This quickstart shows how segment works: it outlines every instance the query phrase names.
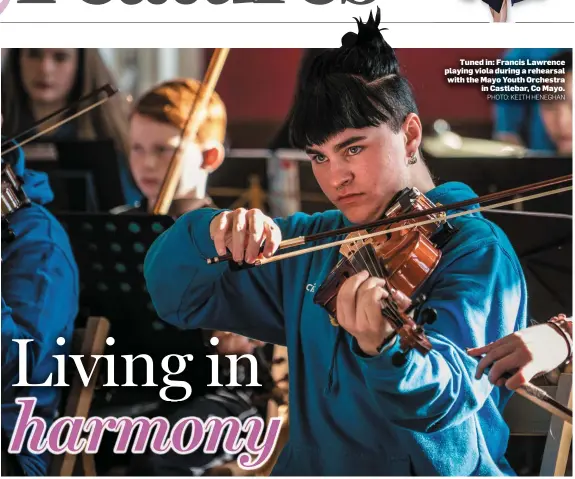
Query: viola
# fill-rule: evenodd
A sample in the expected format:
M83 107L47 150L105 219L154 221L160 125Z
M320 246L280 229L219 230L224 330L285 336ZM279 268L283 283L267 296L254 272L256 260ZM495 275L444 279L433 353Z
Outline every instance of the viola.
M425 309L412 318L409 313L416 311L426 298L419 292L442 258L438 238L444 245L455 231L442 214L432 213L424 216L426 224L413 226L417 221L413 219L402 220L374 228L350 232L339 250L342 258L329 274L314 296L314 301L328 311L332 324L337 327L337 295L346 279L366 269L372 276L386 279L385 287L389 295L388 299L382 302L382 314L389 320L395 331L388 341L399 333L402 352L394 356L393 363L398 366L404 364L408 352L414 349L424 356L433 348L424 333L423 324L433 324L436 318L436 312L432 309ZM384 215L388 220L416 211L423 212L436 206L416 188L406 188L394 197ZM410 300L409 306L403 311L390 294L393 288ZM381 233L372 237L371 233ZM356 242L347 241L357 238ZM367 240L362 239L369 235Z
M332 324L337 325L336 301L338 292L345 279L365 269L375 276L382 275L387 281L388 294L393 288L409 298L412 305L404 312L391 298L382 307L382 312L390 321L399 336L403 354L395 358L398 365L404 361L407 353L414 348L424 356L431 350L431 346L424 334L422 326L435 320L434 310L417 311L414 320L408 315L425 301L425 297L417 294L438 264L441 257L438 237L443 234L445 240L454 233L453 227L446 223L448 219L572 190L572 185L517 198L518 195L565 183L572 183L572 175L559 177L446 205L435 205L415 188L405 189L393 198L382 219L363 225L352 226L305 236L283 240L279 246L279 250L303 245L310 242L348 233L345 239L278 254L268 258L260 256L252 265L239 265L231 263L231 269L242 269L255 267L336 246L341 246L342 259L330 273L314 297L314 301L324 307L330 313ZM456 211L467 206L496 201L510 197L514 199L456 212L446 215L446 211ZM232 254L207 259L208 265L233 260Z

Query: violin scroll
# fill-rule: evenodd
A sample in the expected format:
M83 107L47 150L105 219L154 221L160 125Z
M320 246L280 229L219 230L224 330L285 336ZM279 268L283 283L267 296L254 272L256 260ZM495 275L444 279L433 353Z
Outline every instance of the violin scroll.
M422 353L418 348L418 352L424 355L428 353L432 348L432 347L425 335L423 328L425 324L433 324L437 318L437 313L435 309L430 308L426 308L419 313L416 320L408 326L412 327L411 333L408 337L408 341L412 341L416 348L421 344L425 344L425 348ZM397 367L400 367L404 365L407 359L407 354L411 348L407 347L403 344L401 344L402 352L396 352L392 358L392 364ZM416 337L417 341L412 340ZM425 302L424 298L421 302ZM400 330L400 336L402 334Z

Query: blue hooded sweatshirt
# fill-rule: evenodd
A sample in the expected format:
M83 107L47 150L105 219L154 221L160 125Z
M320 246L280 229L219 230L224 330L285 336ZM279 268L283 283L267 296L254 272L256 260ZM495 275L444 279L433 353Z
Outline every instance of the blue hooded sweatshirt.
M288 347L289 356L290 396L290 437L273 471L273 475L361 475L384 476L436 475L457 476L488 475L515 475L504 456L510 434L501 413L512 392L491 386L486 376L475 380L477 361L466 354L465 348L486 344L526 326L526 283L517 257L504 232L477 212L450 221L459 230L444 247L441 260L424 287L427 299L423 306L437 310L437 320L425 330L433 348L425 357L412 350L401 367L392 366L392 357L399 349L398 341L373 358L361 354L353 337L343 329L331 326L327 312L313 301L315 293L339 259L337 247L246 270L232 271L226 263L207 265L205 259L218 255L209 234L209 223L220 212L206 209L187 213L157 239L148 252L145 263L145 276L156 311L165 321L182 328L207 328L229 331ZM308 215L299 213L285 219L275 219L286 239L350 225L339 210ZM478 196L462 183L445 183L426 194L431 201L446 204Z
M23 178L25 192L32 202L31 206L20 209L9 217L10 225L16 236L14 241L2 244L2 352L2 424L3 438L11 439L20 410L14 399L21 397L36 397L37 403L33 415L45 418L48 428L58 412L60 404L60 387L13 387L20 379L18 366L19 348L13 339L33 339L27 346L26 358L29 384L43 384L52 372L52 382L57 383L57 362L52 356L58 354L67 354L72 340L73 326L78 310L79 295L78 272L68 237L60 223L42 205L49 203L53 198L46 174L25 170L23 152L19 148L16 153L1 160L12 164L14 173ZM49 455L35 455L24 449L16 458L26 475L46 475L49 462ZM67 341L63 347L57 345L56 340L61 336Z

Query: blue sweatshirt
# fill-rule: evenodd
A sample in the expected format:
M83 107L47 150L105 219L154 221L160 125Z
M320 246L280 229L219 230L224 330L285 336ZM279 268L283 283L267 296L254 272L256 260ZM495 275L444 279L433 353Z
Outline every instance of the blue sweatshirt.
M273 470L273 475L372 475L376 476L437 475L461 476L482 475L515 475L505 458L509 432L501 413L511 393L503 388L494 388L486 378L474 380L477 362L466 354L465 348L486 344L526 326L526 286L518 258L503 231L476 212L450 221L459 230L445 247L439 264L425 285L428 298L424 306L437 309L437 321L425 329L433 348L425 358L413 350L402 367L392 366L392 357L399 349L399 342L372 358L359 353L355 340L345 330L331 326L327 312L313 302L314 294L338 260L337 247L246 270L232 272L226 263L207 265L204 258L218 256L209 235L209 224L218 211L203 209L186 214L158 238L148 252L145 263L145 276L156 311L165 321L182 328L210 328L229 331L288 347L289 357L290 392L290 439ZM276 219L285 239L350 225L338 210L310 215L296 214L286 219ZM446 183L426 194L432 201L444 204L476 197L472 189L460 183Z
M46 174L24 170L24 154L20 148L16 154L2 159L12 164L14 173L23 177L25 194L33 201L30 207L20 209L9 217L11 227L17 237L12 243L2 244L2 351L2 429L4 438L11 438L21 407L13 402L19 397L36 397L37 403L34 414L45 419L49 427L58 410L60 403L60 387L13 387L19 380L18 361L19 357L18 346L13 339L34 339L27 346L28 384L42 384L52 372L54 384L57 380L57 364L52 355L67 354L72 338L74 320L77 314L79 297L78 272L67 235L58 221L42 206L54 199ZM50 455L34 455L24 449L17 459L26 475L46 475ZM55 341L60 335L66 339L66 344L61 348Z

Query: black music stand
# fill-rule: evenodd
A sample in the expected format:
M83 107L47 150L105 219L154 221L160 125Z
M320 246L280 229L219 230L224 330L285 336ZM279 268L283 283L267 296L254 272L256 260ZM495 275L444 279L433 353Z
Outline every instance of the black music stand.
M85 141L66 140L49 142L33 142L34 147L44 145L55 155L48 158L26 159L27 167L33 170L43 171L48 174L55 197L55 201L48 206L51 211L66 211L103 212L125 203L124 195L120 175L120 168L118 154L111 140Z
M537 322L543 322L559 313L572 314L572 235L573 231L572 220L569 215L543 216L538 212L493 211L482 212L485 217L500 227L505 232L512 244L520 260L527 283L529 314L531 318Z
M175 222L171 217L140 214L113 215L102 213L59 213L58 217L69 235L80 273L80 311L75 327L81 327L88 316L104 316L112 323L109 336L115 338L115 345L107 347L106 354L115 354L115 381L119 384L125 384L125 362L120 356L126 354L146 354L152 357L154 364L154 381L158 387L134 387L102 388L95 402L96 409L103 408L112 409L111 415L128 414L137 410L137 414L145 413L144 404L150 401L158 406L163 404L159 395L165 373L161 365L163 357L172 354L192 354L194 359L177 378L192 383L193 395L201 393L209 382L210 365L206 357L207 351L201 330L181 330L164 322L157 316L147 290L143 273L143 265L146 254L154 240ZM140 385L146 383L146 364L143 359L134 362L134 383Z
M66 171L82 170L91 172L93 176L95 189L97 193L99 211L108 211L117 206L125 203L124 195L120 175L120 160L112 140L100 140L96 141L62 141L56 143L59 158L58 160L61 168Z

